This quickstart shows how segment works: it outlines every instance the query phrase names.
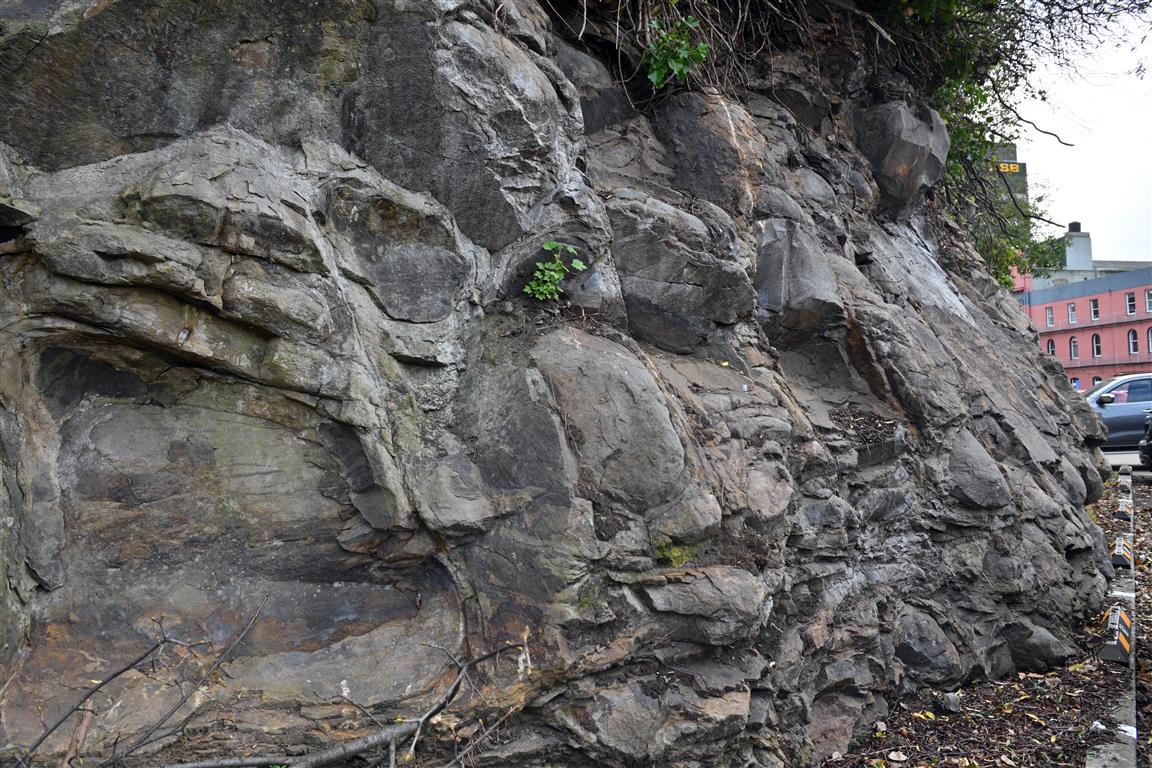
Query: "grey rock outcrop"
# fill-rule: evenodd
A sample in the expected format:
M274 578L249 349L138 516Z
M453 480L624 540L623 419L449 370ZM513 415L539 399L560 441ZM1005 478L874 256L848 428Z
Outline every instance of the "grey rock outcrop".
M489 662L420 745L433 756L477 724L516 709L486 759L517 766L801 766L841 748L903 691L1055 664L1068 653L1070 633L1103 599L1102 535L1082 511L1100 492L1100 424L1038 349L1015 302L998 288L955 226L918 204L948 152L939 118L901 103L873 104L859 81L844 94L803 51L783 54L775 80L746 92L674 92L645 114L633 106L590 23L587 49L550 16L557 2L304 3L107 0L90 6L38 1L0 10L0 680L0 745L27 745L89 685L140 653L160 631L221 650L262 604L253 632L180 710L188 735L229 755L273 748L286 755L374 727L343 696L389 720L420 713L453 677L457 661L527 638L535 672L520 677L509 658ZM141 737L212 662L208 653L164 658L93 697L85 760ZM564 281L570 304L539 306L521 293L549 238L573 244L589 269ZM71 727L44 743L43 755L65 751Z
M871 164L873 175L886 204L894 208L903 209L913 203L942 176L950 144L947 130L940 115L933 110L925 108L919 112L904 102L891 102L865 111L857 117L856 136L861 151Z
M966 504L979 508L996 508L1005 506L1011 499L1010 491L996 463L969 430L962 430L955 439L949 462L949 470L953 484L951 493Z
M617 190L607 206L615 237L612 247L613 260L620 277L630 330L637 337L673 352L689 352L707 342L718 329L750 318L752 311L752 289L747 272L751 258L734 235L732 221L716 209L709 224L690 213L632 190Z

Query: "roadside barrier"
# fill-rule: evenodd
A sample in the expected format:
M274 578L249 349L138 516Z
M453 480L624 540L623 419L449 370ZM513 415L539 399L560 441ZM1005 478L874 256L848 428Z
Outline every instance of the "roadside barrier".
M1095 721L1091 727L1110 732L1111 740L1093 748L1086 757L1085 768L1137 768L1137 740L1135 704L1135 637L1137 629L1135 610L1134 521L1136 513L1133 491L1134 480L1131 467L1122 467L1119 473L1118 491L1120 496L1114 518L1123 522L1127 531L1117 536L1111 554L1111 562L1116 571L1110 587L1109 598L1114 602L1101 618L1103 641L1095 654L1100 661L1122 665L1128 669L1126 691L1119 696L1112 714L1116 724L1114 728Z

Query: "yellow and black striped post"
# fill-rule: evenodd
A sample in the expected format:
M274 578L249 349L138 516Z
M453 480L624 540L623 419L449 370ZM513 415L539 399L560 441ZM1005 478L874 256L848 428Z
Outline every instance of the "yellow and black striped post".
M1132 620L1127 611L1121 605L1113 605L1104 616L1102 623L1102 627L1104 631L1104 642L1098 653L1099 659L1121 663L1127 665L1131 661L1133 636Z
M1127 536L1121 535L1116 537L1111 556L1111 562L1114 567L1119 568L1123 568L1134 569L1134 552L1132 543Z

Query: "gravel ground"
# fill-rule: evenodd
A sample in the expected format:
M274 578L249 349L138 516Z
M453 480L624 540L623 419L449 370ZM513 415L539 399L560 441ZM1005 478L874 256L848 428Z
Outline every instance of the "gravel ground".
M918 768L922 766L953 766L957 768L999 768L1017 766L1040 766L1082 768L1088 749L1111 738L1092 726L1097 721L1114 730L1111 712L1127 684L1127 669L1095 658L1095 651L1102 642L1095 620L1077 638L1079 653L1064 667L1043 673L1021 673L1004 680L978 680L951 694L925 690L891 703L889 717L857 741L846 755L835 755L825 763L826 768ZM1116 481L1114 477L1101 500L1090 510L1111 541L1128 524L1114 521L1113 513L1117 505ZM1152 504L1152 477L1137 486L1137 510L1148 510ZM1152 692L1152 667L1145 667L1146 684ZM1138 538L1136 547L1138 563L1142 544L1146 548L1151 544ZM1152 648L1146 648L1144 658L1152 659ZM1152 767L1145 755L1140 765Z
M1138 761L1140 766L1152 768L1152 738L1149 730L1152 725L1152 643L1143 625L1148 617L1152 616L1152 535L1152 526L1149 522L1149 516L1152 509L1152 475L1138 473L1134 484L1136 515L1134 554L1136 561L1136 601L1137 627L1136 640L1137 676L1136 684L1137 692Z
M873 412L850 405L831 411L829 415L832 422L843 431L853 437L859 445L868 445L891 438L896 428L896 420L885 419Z

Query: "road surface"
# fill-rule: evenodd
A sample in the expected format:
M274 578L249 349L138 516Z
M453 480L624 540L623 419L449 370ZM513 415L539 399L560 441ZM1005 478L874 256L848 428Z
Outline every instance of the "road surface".
M1126 465L1132 466L1134 470L1140 469L1140 463L1138 453L1134 451L1130 452L1105 452L1105 455L1113 468L1117 468Z

